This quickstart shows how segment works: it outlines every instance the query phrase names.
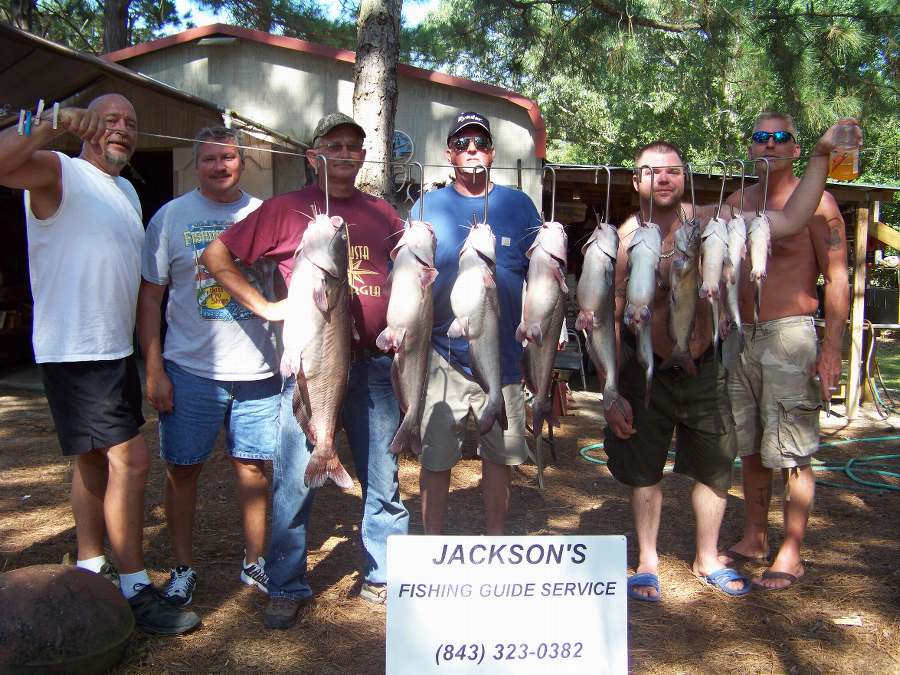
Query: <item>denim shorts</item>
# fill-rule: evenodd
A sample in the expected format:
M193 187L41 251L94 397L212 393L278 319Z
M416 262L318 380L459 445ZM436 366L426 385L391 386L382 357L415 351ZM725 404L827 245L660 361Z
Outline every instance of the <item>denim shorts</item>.
M160 456L169 463L179 465L193 465L205 462L212 452L220 429L224 427L227 451L231 457L245 459L272 460L278 437L278 424L281 377L277 376L255 381L223 381L204 378L188 372L171 361L165 361L165 370L173 385L173 412L159 414L160 430Z

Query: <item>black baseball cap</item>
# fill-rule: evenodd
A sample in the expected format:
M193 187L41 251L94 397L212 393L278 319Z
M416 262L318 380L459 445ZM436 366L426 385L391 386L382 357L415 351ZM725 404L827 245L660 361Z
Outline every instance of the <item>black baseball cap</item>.
M355 128L364 139L366 136L364 129L348 115L339 112L335 112L322 117L318 122L313 133L312 143L315 143L316 139L329 133L337 127L346 125Z
M489 119L478 113L473 111L460 112L455 119L447 136L448 141L462 129L468 126L476 126L481 127L492 141Z

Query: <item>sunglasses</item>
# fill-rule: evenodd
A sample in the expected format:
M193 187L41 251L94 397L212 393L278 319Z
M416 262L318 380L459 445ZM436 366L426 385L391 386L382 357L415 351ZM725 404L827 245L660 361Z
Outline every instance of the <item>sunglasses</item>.
M795 139L792 133L788 131L777 131L773 132L761 131L755 131L751 137L753 142L759 144L767 144L770 138L774 139L776 144L782 144L790 141L794 141Z
M468 149L470 143L474 143L477 150L479 151L483 151L491 148L491 141L481 136L472 136L470 137L460 137L452 139L448 142L448 146L453 150L457 152L462 152Z

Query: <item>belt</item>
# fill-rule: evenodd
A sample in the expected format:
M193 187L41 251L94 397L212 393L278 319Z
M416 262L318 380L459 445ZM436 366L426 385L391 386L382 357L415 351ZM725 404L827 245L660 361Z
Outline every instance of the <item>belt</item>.
M631 330L622 330L620 334L620 338L623 344L629 347L636 356L637 349L636 338ZM715 356L715 349L712 343L703 353L693 360L698 365L712 360ZM654 352L653 356L654 360L654 367L657 368L662 364L664 360ZM678 372L682 370L680 366L676 364L665 370L670 370Z
M350 357L350 361L355 362L360 360L380 357L386 354L380 350L362 346L361 345L351 346Z

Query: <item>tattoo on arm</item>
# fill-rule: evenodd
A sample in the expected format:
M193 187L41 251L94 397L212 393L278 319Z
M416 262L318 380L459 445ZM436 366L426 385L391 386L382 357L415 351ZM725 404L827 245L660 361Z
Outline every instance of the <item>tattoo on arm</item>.
M840 229L837 227L831 227L828 234L827 239L827 243L830 249L833 250L839 249L841 247L842 241L840 234Z

